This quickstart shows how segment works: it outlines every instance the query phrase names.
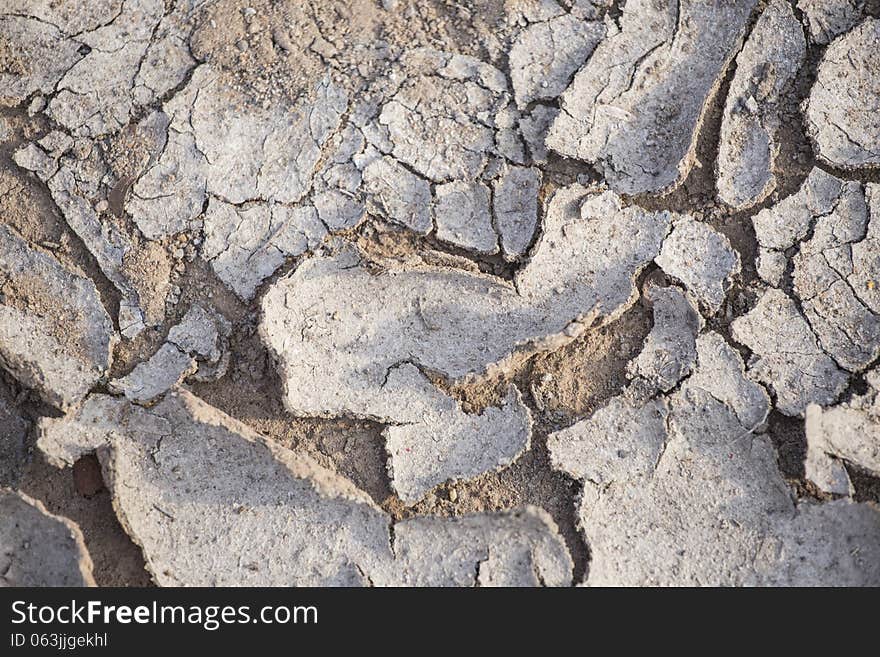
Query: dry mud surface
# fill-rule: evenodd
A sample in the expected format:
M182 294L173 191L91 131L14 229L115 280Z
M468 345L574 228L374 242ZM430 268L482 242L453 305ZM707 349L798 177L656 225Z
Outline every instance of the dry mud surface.
M367 0L294 2L286 0L7 0L0 19L0 585L250 585L265 586L880 585L880 5L869 0Z

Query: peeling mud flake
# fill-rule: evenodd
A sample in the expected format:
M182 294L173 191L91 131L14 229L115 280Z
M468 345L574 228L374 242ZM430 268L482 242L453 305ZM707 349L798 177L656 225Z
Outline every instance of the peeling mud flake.
M479 182L467 182L458 181L436 186L434 211L438 238L449 243L478 253L489 254L497 253L498 248L498 238L492 224L492 211L490 207L490 192L487 186Z
M583 21L567 13L529 26L514 41L509 54L509 64L517 105L523 109L536 100L552 100L561 94L569 84L572 75L583 65L605 33L604 25L598 21Z
M517 277L517 291L504 281L479 274L422 265L389 266L383 275L372 275L356 254L333 258L314 258L271 288L264 302L264 338L282 358L298 342L297 369L324 363L317 371L335 377L356 375L348 369L357 361L384 361L369 388L384 380L386 369L396 362L412 358L433 371L455 379L482 373L489 366L507 359L513 351L565 331L569 324L601 304L605 313L613 314L632 301L634 275L657 250L670 220L666 213L650 214L636 208L621 208L612 193L585 198L582 189L576 187L558 192L548 208L545 236L534 255ZM288 377L291 406L298 407L299 377ZM310 398L320 388L312 385L300 391ZM639 237L624 242L614 237L629 232ZM372 379L366 370L354 377L366 383ZM325 389L343 390L350 386L329 386ZM337 291L327 295L329 284ZM340 368L327 367L337 361ZM350 303L355 297L364 303ZM554 281L555 290L545 282ZM348 345L344 352L337 345Z
M806 420L807 453L805 461L805 475L823 491L840 495L850 495L854 492L844 462L855 465L874 476L880 477L880 407L877 390L871 386L866 394L854 396L852 400L826 408L814 404L807 407Z
M794 246L807 237L813 226L816 217L831 214L836 207L845 182L815 167L809 174L798 191L769 208L763 209L753 216L752 221L759 246L765 249L784 251Z
M480 374L518 352L535 352L546 341L570 340L587 327L576 324L599 305L603 316L616 316L635 300L634 276L656 256L671 219L669 213L650 213L634 207L624 209L613 193L586 195L582 188L575 186L559 191L548 204L544 236L530 260L518 274L515 287L502 280L477 273L415 263L384 263L382 273L376 275L357 253L347 252L336 256L312 258L270 288L263 302L262 337L283 362L290 406L301 413L335 412L351 390L360 405L366 401L364 390L379 390L390 368L404 361L415 362L431 371L456 380ZM326 385L316 384L312 377L326 378Z
M511 167L494 184L493 206L502 249L507 257L514 258L524 255L533 238L538 218L538 192L540 184L540 174L536 168Z
M0 586L23 587L76 587L95 586L92 570L92 562L85 545L81 531L72 521L49 513L41 503L19 492L0 487Z
M185 80L186 76L197 64L190 51L190 34L192 27L192 18L199 8L199 0L188 0L175 3L156 26L134 80L132 91L133 100L143 108L171 91Z
M618 398L593 417L560 434L552 434L548 440L554 466L582 479L585 484L578 513L592 556L587 584L596 585L742 584L751 581L750 555L757 549L756 527L771 513L790 509L790 500L775 469L775 457L768 440L741 437L746 432L731 404L748 407L752 415L765 417L769 406L767 398L750 394L749 386L760 392L758 385L745 381L736 389L746 391L746 396L725 402L714 394L718 382L711 367L713 359L726 361L736 378L744 379L741 360L719 337L708 334L699 340L697 373L703 368L708 376L702 383L686 380L680 389L666 398L641 400L635 395ZM603 449L580 449L571 438L593 445L603 445ZM584 476L597 471L604 475L598 482ZM631 458L622 458L615 451L616 444ZM618 415L614 406L627 410Z
M96 211L98 190L107 173L107 167L96 147L90 144L84 156L66 155L59 160L58 169L46 182L53 199L71 230L81 239L86 248L94 257L99 268L121 294L118 321L122 337L135 338L149 325L157 325L164 316L164 298L159 298L163 289L167 289L167 280L152 282L162 268L153 267L154 276L148 281L138 280L128 269L143 251L138 249L132 237L112 221L107 221ZM153 297L153 304L149 303L149 297Z
M868 3L864 0L798 0L797 7L804 14L812 41L817 44L826 45L836 37L848 31L865 17Z
M356 226L363 219L366 210L365 200L360 192L363 180L362 169L370 160L378 156L371 150L367 155L367 142L361 130L352 123L348 123L331 138L324 148L329 154L315 179L311 198L321 220L328 230L335 231L342 230Z
M149 360L140 363L127 375L108 383L110 391L124 394L128 399L137 403L148 404L191 375L200 380L219 378L225 371L225 363L221 361L229 356L222 349L222 343L230 328L224 319L199 305L194 305L186 314L180 323L169 330L168 339Z
M751 311L733 322L731 326L733 338L753 351L753 356L749 364L749 372L775 393L777 407L783 414L795 416L802 415L808 404L831 405L847 385L848 376L820 347L810 327L792 299L779 290L771 289L765 291Z
M400 384L402 394L407 394L408 389L423 387L425 398L437 397L436 404L426 404L417 398L413 400L415 422L388 426L385 430L386 450L389 455L388 467L393 488L405 503L413 504L438 483L469 478L508 466L528 448L531 436L531 417L516 388L511 387L502 405L485 409L483 413L469 415L461 412L454 399L440 395L425 379L421 384L403 380L398 383L397 378L423 377L414 366L404 365L391 373L386 384L389 393Z
M740 258L726 237L707 224L686 216L675 222L671 234L664 240L662 249L655 261L666 273L679 279L700 302L713 312L717 311L724 301L732 277L740 272Z
M104 49L94 49L67 71L59 82L57 94L50 100L47 111L52 120L79 136L97 137L117 131L128 123L133 108L131 98L127 92L119 93L120 89L131 89L138 64L146 49L146 42L117 43L110 47L98 40L88 39L94 43L98 43Z
M660 391L668 391L689 374L696 359L696 338L703 326L703 320L698 311L677 287L651 287L646 294L647 298L653 302L654 324L638 357L631 362L627 370L631 377L640 377Z
M762 13L736 61L736 69L725 104L719 144L717 185L720 199L735 209L742 209L758 203L769 195L776 187L775 162L780 147L776 135L781 125L780 109L783 93L789 89L806 55L806 45L802 28L790 5L782 0L773 0Z
M682 182L693 165L696 137L704 114L742 40L755 0L724 2L638 0L624 5L620 31L613 27L561 97L561 110L546 141L549 147L563 155L596 164L601 168L610 187L623 194L667 191Z
M19 166L35 173L37 177L44 181L52 177L58 169L58 163L37 145L32 142L14 152L12 160Z
M847 283L827 263L827 255L797 258L795 266L795 277L798 293L802 296L804 312L823 348L840 366L850 371L859 371L874 361L880 354L880 316L873 313L865 306ZM817 290L817 286L824 283L829 286L823 290Z
M258 203L245 207L239 207L212 197L204 216L204 241L201 254L211 265L218 277L243 300L251 299L262 282L276 271L288 258L298 256L317 246L327 234L318 217L316 210L310 206L289 207L284 205Z
M150 402L194 372L196 368L195 359L179 350L171 344L165 343L149 360L138 364L128 375L110 382L108 387L111 392L122 393L130 400L145 404Z
M481 585L569 585L573 563L554 524L542 511L532 509L451 519L417 518L392 525L392 520L347 480L275 444L183 390L175 390L149 411L119 398L93 394L77 412L60 419L44 418L40 423L38 445L54 464L68 465L87 452L97 451L120 523L143 551L146 564L156 583L165 586L197 585L330 586L355 585L473 585L480 563L487 569L476 577Z
M147 281L141 280L132 270L147 253L156 253L154 245L142 246L115 221L108 220L105 213L97 209L108 206L101 187L113 179L102 150L86 139L73 139L54 130L40 140L40 146L31 143L18 149L13 156L14 161L20 166L33 172L46 183L52 198L72 231L79 237L102 271L121 295L118 321L122 335L127 338L134 338L144 330L148 324L156 326L164 316L164 298L168 285L168 271L162 281L162 267L152 262L151 275Z
M614 482L602 492L590 485L585 490L579 511L584 531L591 548L591 561L588 584L596 586L745 585L755 583L756 578L751 560L760 545L760 528L770 514L783 512L790 503L780 478L774 474L775 456L768 442L758 439L722 449L673 437L669 441L656 468L647 476L628 481ZM724 412L707 399L701 413ZM728 428L726 434L708 438L733 440L737 434Z
M221 341L228 333L230 328L227 321L215 311L206 308L200 304L195 304L189 309L180 322L169 330L167 341L182 351L189 353L203 361L215 364L221 359L223 351Z
M426 234L432 230L433 226L431 211L431 189L428 181L410 171L390 157L381 157L366 166L363 173L364 185L368 201L368 209L410 229L417 233Z
M482 274L414 262L381 264L378 271L354 251L310 259L269 289L262 302L261 337L278 361L288 410L298 415L332 416L344 414L391 424L404 424L408 440L435 442L439 432L451 430L464 445L473 445L488 434L501 442L485 451L489 454L514 454L510 440L488 423L510 428L510 413L488 410L478 420L467 415L443 393L433 388L419 370L456 382L469 383L489 372L511 367L531 354L568 343L593 323L617 317L635 301L634 277L656 256L672 217L667 213L649 213L637 208L624 208L614 193L587 195L581 187L576 186L558 191L547 206L543 238L526 266L517 274L516 285ZM449 476L448 465L434 461L421 467L425 481L438 482ZM443 427L424 421L423 416L443 418ZM488 457L479 467L497 467L497 461Z
M737 422L748 432L754 431L762 426L767 417L768 409L768 396L764 389L746 374L741 357L737 351L727 343L720 334L709 331L697 338L697 363L691 376L685 380L680 389L686 397L692 391L703 391L726 407L735 417ZM692 418L696 424L697 418Z
M482 587L545 586L569 586L572 578L572 561L553 521L546 512L533 506L524 509L496 514L480 514L449 519L429 518L413 518L397 523L394 529L394 550L397 557L400 586L478 586Z
M806 104L806 126L820 158L832 165L844 168L880 167L880 115L877 110L880 105L880 50L876 47L880 39L880 19L869 18L846 34L835 39L828 47L819 66L816 81Z
M390 559L387 518L350 484L308 460L276 447L237 422L184 391L177 391L148 411L122 400L104 396L91 396L77 413L59 420L43 419L40 429L39 446L55 463L68 464L80 455L97 449L120 522L135 542L142 547L147 566L157 584L167 586L277 585L359 585L368 583L368 575Z
M102 304L93 282L63 267L53 256L35 249L5 226L0 225L0 365L25 386L36 390L45 401L63 410L79 402L110 368L112 350L116 338L111 321Z
M572 476L599 486L612 482L621 482L633 477L652 472L666 441L666 419L669 411L666 403L663 399L646 401L626 395L620 395L611 399L589 418L561 431L551 434L547 443L553 467L563 470Z

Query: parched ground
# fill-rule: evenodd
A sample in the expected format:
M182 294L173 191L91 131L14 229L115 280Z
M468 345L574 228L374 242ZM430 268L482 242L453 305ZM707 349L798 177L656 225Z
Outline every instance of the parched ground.
M880 585L880 50L880 5L872 0L550 0L410 1L10 0L0 12L0 554L0 583L16 585Z

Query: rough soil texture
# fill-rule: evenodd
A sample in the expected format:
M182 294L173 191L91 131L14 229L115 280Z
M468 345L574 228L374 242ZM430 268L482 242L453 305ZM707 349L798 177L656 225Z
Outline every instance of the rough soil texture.
M880 4L853 0L655 0L352 0L347 2L274 0L109 0L91 3L10 0L0 11L0 505L0 583L47 585L503 585L880 585L880 56Z

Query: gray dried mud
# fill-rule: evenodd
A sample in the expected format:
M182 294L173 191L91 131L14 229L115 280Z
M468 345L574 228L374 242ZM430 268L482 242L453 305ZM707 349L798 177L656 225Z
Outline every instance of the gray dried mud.
M0 503L0 585L482 586L666 585L880 586L880 225L880 7L875 1L529 0L346 2L134 0L81 3L11 0L0 12Z

